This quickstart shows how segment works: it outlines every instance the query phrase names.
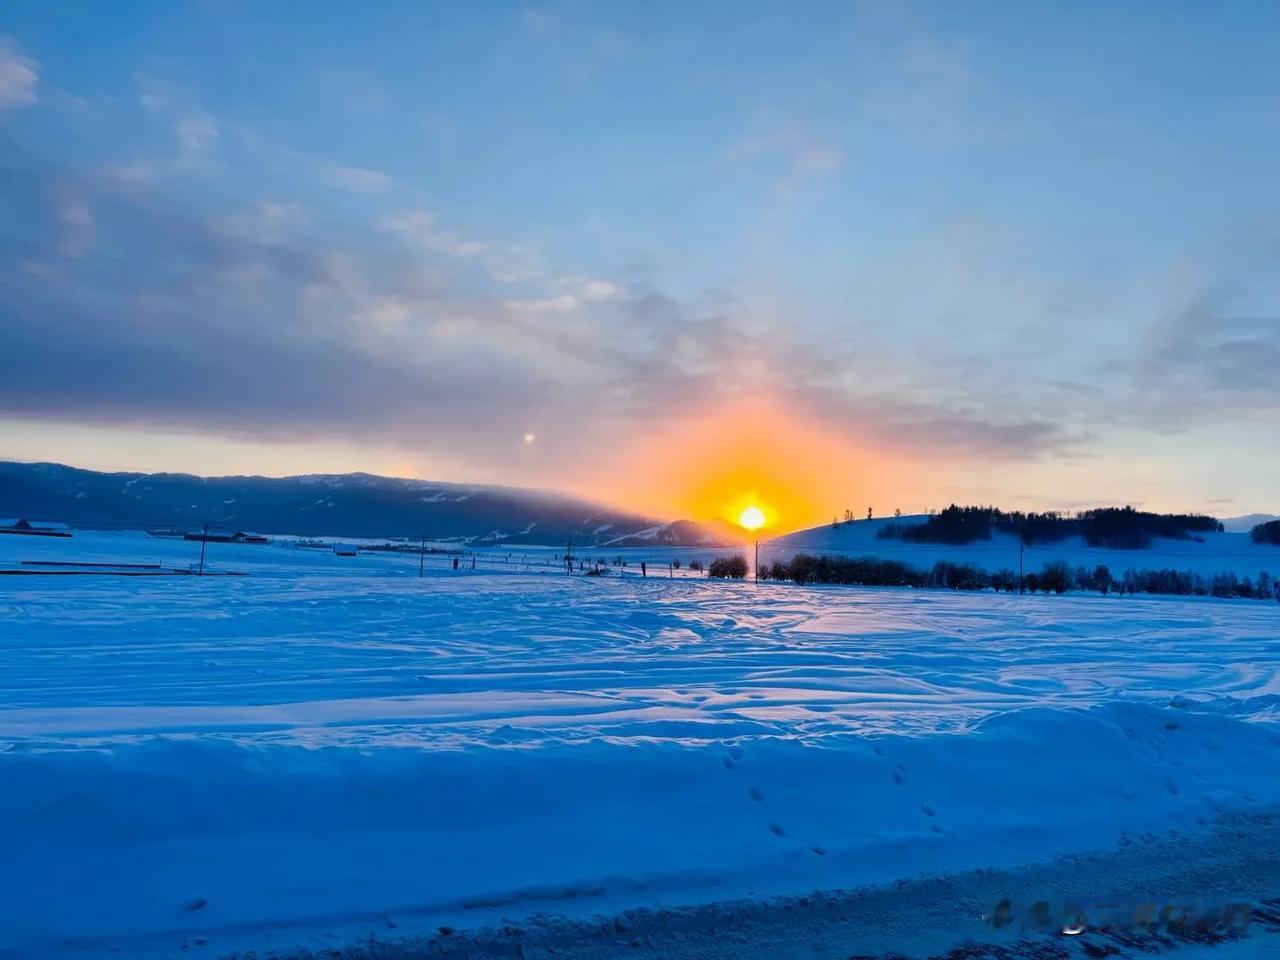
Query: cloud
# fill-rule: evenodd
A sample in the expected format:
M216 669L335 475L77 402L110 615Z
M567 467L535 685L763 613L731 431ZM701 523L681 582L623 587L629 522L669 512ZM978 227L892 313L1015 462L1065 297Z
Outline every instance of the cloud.
M149 185L23 170L0 164L4 190L47 201L31 210L24 260L6 259L0 273L0 406L11 415L86 423L149 424L241 437L354 440L450 451L485 466L508 454L512 430L528 421L560 425L540 432L540 447L563 465L598 456L679 409L700 409L712 395L725 403L771 396L837 435L918 451L1034 458L1070 440L1069 431L1030 415L991 417L978 407L849 388L884 360L867 348L854 352L806 341L725 301L692 308L654 290L628 287L607 278L575 274L530 281L527 298L495 298L454 265L484 259L427 215L399 215L364 234L318 237L298 229L309 221L304 209L267 201L232 217L206 218L160 203ZM86 226L91 210L93 230L112 239L110 263L145 264L145 269L111 270L90 245L77 260L64 255L69 225Z
M372 169L345 165L331 161L318 161L316 167L319 178L328 185L355 193L368 194L384 192L392 183L391 177L383 172Z
M23 52L16 42L6 37L0 37L0 116L7 111L31 104L37 101L38 64Z
M459 256L473 256L487 252L490 248L486 243L463 238L453 230L441 228L432 212L424 210L413 210L386 216L381 220L381 230L398 235L427 249Z
M219 137L219 128L208 115L200 113L182 117L177 123L175 131L179 147L183 154L189 156L202 155L210 149Z

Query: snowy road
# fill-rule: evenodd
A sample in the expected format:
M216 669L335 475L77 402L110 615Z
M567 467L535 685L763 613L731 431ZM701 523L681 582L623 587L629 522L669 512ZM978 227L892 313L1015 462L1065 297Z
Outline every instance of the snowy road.
M642 906L682 907L739 897L793 895L981 867L1012 867L1064 853L1126 847L1280 803L1280 610L1263 602L1079 597L1015 597L652 580L431 573L421 581L377 557L364 575L325 559L270 564L285 551L242 548L255 566L245 578L13 577L0 584L0 835L13 883L0 900L0 956L100 956L127 942L127 956L176 956L185 939L211 957L227 950L335 946L372 932L411 935L445 924L461 928L542 912L584 917Z

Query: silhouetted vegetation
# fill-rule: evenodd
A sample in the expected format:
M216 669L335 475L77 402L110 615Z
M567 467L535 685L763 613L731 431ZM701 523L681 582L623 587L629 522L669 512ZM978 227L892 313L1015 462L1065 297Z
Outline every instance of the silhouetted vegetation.
M747 575L748 567L746 558L740 554L728 557L720 557L711 561L707 572L710 577L736 579L743 579Z
M1280 546L1280 520L1275 520L1254 526L1251 531L1251 538L1254 543L1276 545Z
M855 558L798 554L787 561L777 561L761 567L761 580L789 581L799 584L834 584L952 589L957 590L1063 594L1075 590L1121 595L1143 593L1280 600L1280 584L1265 571L1253 579L1224 573L1209 577L1192 571L1164 570L1128 570L1117 580L1106 565L1072 568L1062 560L1048 562L1038 571L1028 572L1020 584L1016 572L1006 569L990 573L973 565L940 561L927 571L898 561L869 557ZM722 562L741 561L739 579L746 574L746 559L736 557L713 561L712 572ZM734 574L713 572L713 576L730 576Z
M1190 514L1157 514L1135 510L1131 507L1094 509L1071 515L1055 512L1036 513L1006 512L993 507L953 505L919 523L887 523L876 534L881 538L895 538L909 542L960 545L990 539L993 530L1021 537L1028 545L1059 542L1071 536L1080 536L1092 546L1120 549L1143 549L1149 547L1154 538L1189 539L1200 532L1221 532L1222 524L1213 517Z

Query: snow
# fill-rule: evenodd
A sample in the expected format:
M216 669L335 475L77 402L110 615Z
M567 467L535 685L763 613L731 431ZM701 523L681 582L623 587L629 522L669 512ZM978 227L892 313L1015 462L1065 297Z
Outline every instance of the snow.
M208 564L247 577L0 577L0 845L13 883L0 900L0 956L170 956L196 931L209 951L332 946L396 925L403 933L553 912L571 915L858 886L921 874L1026 863L1056 854L1117 847L1135 837L1280 804L1280 609L1275 604L1172 598L1030 597L719 583L707 580L450 570L451 559L431 557L421 580L416 556L363 554L355 560L291 547L208 544ZM189 565L200 545L124 534L82 533L63 543L0 542L0 570L35 557Z

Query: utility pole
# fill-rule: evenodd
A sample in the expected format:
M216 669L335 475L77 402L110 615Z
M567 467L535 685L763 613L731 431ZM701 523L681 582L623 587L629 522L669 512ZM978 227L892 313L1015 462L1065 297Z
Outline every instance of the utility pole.
M199 563L198 576L203 576L203 572L208 536L208 527L207 523L203 525L202 532L200 560Z
M1019 529L1019 591L1020 595L1024 594L1025 590L1024 561L1025 530Z
M758 585L759 579L759 540L757 535L754 544L754 554L755 558L754 567L754 581L756 585Z
M420 554L419 579L423 578L424 573L425 551L425 535L421 537Z

